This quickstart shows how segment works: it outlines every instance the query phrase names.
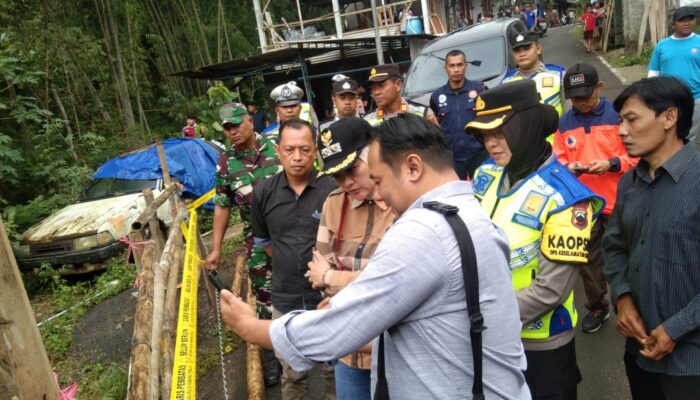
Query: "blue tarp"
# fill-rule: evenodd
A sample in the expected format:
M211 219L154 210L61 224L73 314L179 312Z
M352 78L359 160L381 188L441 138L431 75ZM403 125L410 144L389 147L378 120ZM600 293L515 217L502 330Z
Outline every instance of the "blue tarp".
M210 191L215 185L215 178L216 164L219 154L212 145L202 139L180 138L173 138L162 141L170 175L178 180L184 186L184 190L198 197ZM109 178L139 180L162 179L162 174L156 144L151 145L122 156L111 159L101 166L94 174L93 178Z

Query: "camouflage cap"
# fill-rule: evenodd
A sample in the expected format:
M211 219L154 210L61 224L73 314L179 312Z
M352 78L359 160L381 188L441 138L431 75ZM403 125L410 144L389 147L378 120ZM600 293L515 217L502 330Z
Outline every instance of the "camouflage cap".
M219 118L221 122L222 127L229 123L237 125L242 123L245 117L249 115L247 109L243 104L237 103L229 103L224 105L219 108Z

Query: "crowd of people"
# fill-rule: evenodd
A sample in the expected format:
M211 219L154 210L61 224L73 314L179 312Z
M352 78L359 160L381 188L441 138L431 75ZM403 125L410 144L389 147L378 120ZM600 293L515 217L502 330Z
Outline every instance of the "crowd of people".
M531 31L510 37L511 54L518 67L506 74L501 85L491 88L466 78L467 56L457 49L445 56L446 84L434 90L426 107L401 98L402 76L397 64L371 67L365 83L377 107L365 115L356 80L343 76L330 82L335 115L319 123L300 88L291 81L272 90L276 118L268 127L254 126L254 110L237 103L223 106L218 114L231 148L218 160L212 252L205 261L205 268L217 268L222 258L222 242L233 206L243 218L249 271L257 304L255 311L229 291L221 291L221 309L224 322L246 341L262 346L265 385L282 384L283 399L306 399L309 391L308 370L321 368L325 399L575 399L581 377L574 343L578 324L583 332L596 333L615 310L617 330L626 338L624 363L633 399L696 399L700 385L700 202L700 156L695 144L700 83L689 70L700 71L695 57L681 67L667 61L696 41L694 33L683 34L696 18L684 7L674 13L675 42L660 43L650 65L650 77L628 86L613 102L602 96L603 84L594 66L581 62L565 68L542 63L539 36ZM582 277L588 312L580 319L574 303L574 285Z

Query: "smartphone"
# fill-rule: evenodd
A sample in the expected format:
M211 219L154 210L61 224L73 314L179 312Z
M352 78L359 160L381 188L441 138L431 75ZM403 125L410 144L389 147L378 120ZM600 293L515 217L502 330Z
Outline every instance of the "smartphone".
M210 281L215 287L219 292L224 289L226 288L226 287L222 279L219 275L215 270L214 270L207 272L207 276Z
M581 173L588 171L589 167L585 166L572 166L571 169L572 170L576 172Z

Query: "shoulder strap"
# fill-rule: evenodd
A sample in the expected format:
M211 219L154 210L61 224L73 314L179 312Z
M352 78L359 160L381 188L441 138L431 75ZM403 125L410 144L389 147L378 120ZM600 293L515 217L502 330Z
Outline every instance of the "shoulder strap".
M470 334L474 368L474 380L472 388L473 400L484 400L483 388L482 361L482 333L485 329L483 316L480 311L479 296L479 283L476 254L470 233L464 222L458 215L459 207L433 201L424 203L422 207L442 214L452 229L458 242L462 264L462 269L466 296L466 300L470 323Z
M452 229L458 242L462 264L463 279L466 292L466 300L470 323L470 335L474 368L474 377L472 392L474 400L484 400L483 385L482 356L482 333L485 329L483 316L480 311L479 298L479 282L476 255L471 236L464 222L458 215L458 207L434 201L422 204L424 208L437 212L443 215ZM378 377L373 400L389 400L388 383L385 376L384 351L384 333L379 337L378 360Z

